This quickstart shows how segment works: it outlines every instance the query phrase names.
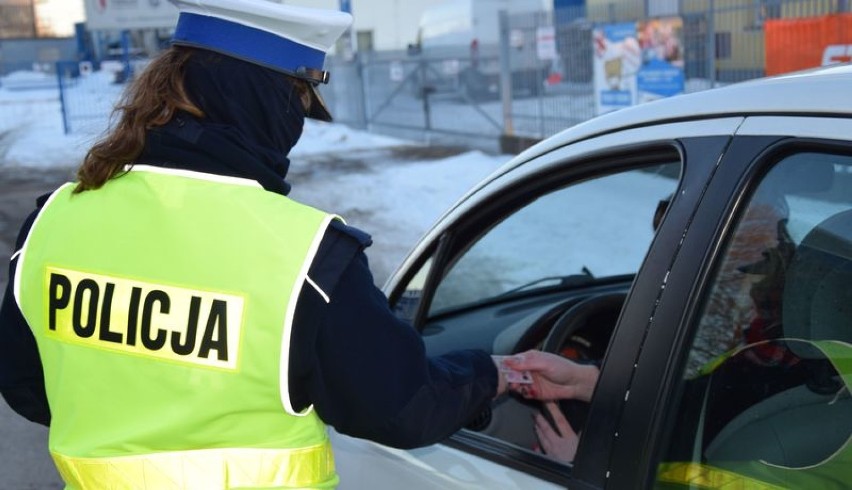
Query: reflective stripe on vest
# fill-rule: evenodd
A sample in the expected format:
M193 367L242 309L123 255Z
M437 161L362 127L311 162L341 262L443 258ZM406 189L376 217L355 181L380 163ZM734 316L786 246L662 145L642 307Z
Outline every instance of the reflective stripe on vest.
M330 443L314 447L294 450L266 449L213 449L106 458L76 458L52 454L61 477L71 489L174 490L203 490L249 488L319 488L316 482L335 482L332 452Z
M704 464L689 462L677 462L675 463L661 463L658 469L658 481L668 483L687 485L691 488L737 490L782 490L787 487L777 486L747 477L743 475Z
M837 489L848 488L848 484L852 479L852 434L831 456L816 464L799 468L776 465L757 460L728 461L720 462L726 468L694 462L669 462L661 463L658 468L658 481L689 486L690 488L760 490L770 490L790 488L806 488ZM852 345L842 341L826 340L778 339L804 343L816 347L828 359L843 382L844 388L837 396L845 392L852 392ZM711 373L732 356L753 346L763 342L739 348L710 363L703 372Z
M58 190L41 209L21 252L16 275L15 296L38 344L52 416L49 447L62 474L73 489L132 488L233 488L271 488L327 488L337 485L326 428L313 411L294 414L287 387L291 326L298 297L324 232L333 216L262 189L256 182L188 172L135 169L96 190L72 195L70 185ZM152 483L158 476L173 482L173 487ZM199 477L231 487L194 482ZM249 461L255 454L263 454L263 460Z

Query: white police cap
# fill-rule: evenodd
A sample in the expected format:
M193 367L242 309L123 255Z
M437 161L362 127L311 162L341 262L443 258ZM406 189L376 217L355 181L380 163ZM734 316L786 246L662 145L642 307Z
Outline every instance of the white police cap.
M329 75L324 69L325 56L337 40L352 23L352 15L340 11L299 7L282 4L274 0L169 0L181 10L171 43L175 44L207 49L261 65L310 82L314 99L308 116L330 122L331 117L316 87L320 83L328 83Z

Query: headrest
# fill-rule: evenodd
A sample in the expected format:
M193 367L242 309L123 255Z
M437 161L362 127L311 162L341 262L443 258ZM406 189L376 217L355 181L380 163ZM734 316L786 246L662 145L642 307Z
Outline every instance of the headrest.
M798 246L788 269L785 284L783 308L783 323L786 337L814 340L837 340L852 343L852 209L830 216L809 232Z
M314 103L308 116L330 121L330 116L316 88L316 84L329 82L329 74L323 70L326 54L352 22L351 14L334 10L307 8L281 4L273 0L169 0L181 10L171 43L175 44L211 50L260 65L310 82L314 90Z

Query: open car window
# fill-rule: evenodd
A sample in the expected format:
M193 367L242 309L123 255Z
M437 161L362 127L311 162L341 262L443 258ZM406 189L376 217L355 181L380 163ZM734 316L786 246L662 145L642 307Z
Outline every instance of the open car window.
M410 321L419 309L423 309L419 326L429 355L439 355L458 349L478 348L500 356L533 348L551 351L584 363L601 363L628 290L653 241L655 230L678 186L681 170L677 152L661 153L658 148L644 165L638 164L614 172L612 164L593 177L557 186L547 179L523 189L522 200L507 198L502 214L497 215L492 206L488 214L477 215L475 210L446 232L448 239L414 271L393 305L397 314ZM540 464L544 462L534 455L540 444L535 435L534 416L544 407L540 404L509 395L500 399L467 426L465 437L484 435L476 444L488 444L495 454L512 454L514 458L531 457ZM558 407L577 432L582 432L589 406L586 402L564 402ZM553 454L550 459L567 464L571 459Z
M589 285L602 279L635 274L647 251L654 233L654 218L662 201L668 200L674 191L679 170L679 164L668 164L616 173L580 182L543 195L486 229L453 264L438 285L429 309L430 315L534 290Z

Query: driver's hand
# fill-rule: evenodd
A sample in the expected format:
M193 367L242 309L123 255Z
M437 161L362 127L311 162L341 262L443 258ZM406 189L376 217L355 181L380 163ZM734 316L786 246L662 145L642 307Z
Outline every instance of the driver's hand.
M554 423L555 427L540 413L535 414L535 431L543 452L554 459L567 463L572 462L575 456L579 442L579 436L573 429L555 402L545 402L544 407L548 412Z
M535 350L531 350L505 358L504 363L512 369L529 372L533 380L533 384L521 384L513 383L509 385L509 389L520 394L525 397L545 401L550 401L562 399L573 399L590 402L600 372L596 366L579 364L558 355Z

